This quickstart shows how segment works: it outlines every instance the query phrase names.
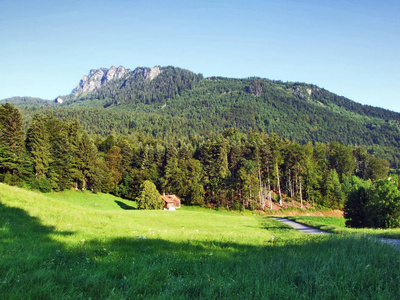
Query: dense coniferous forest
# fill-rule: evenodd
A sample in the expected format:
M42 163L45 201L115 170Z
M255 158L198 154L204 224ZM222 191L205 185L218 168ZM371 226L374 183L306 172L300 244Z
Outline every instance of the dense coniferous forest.
M196 135L186 139L157 139L141 132L129 135L110 134L104 137L91 138L78 122L59 119L53 113L35 115L24 132L21 113L9 103L0 106L0 180L7 183L30 187L44 192L65 190L71 188L110 193L132 200L139 196L141 183L148 181L154 183L160 192L173 193L181 196L183 204L219 206L237 209L269 209L274 201L278 203L285 199L333 208L343 208L346 193L350 190L354 177L373 180L385 178L389 171L389 162L369 154L363 147L348 147L338 142L301 144L282 139L277 135L253 130L243 133L236 127L225 129L221 134Z
M110 81L89 92L64 96L62 104L35 98L7 98L1 108L0 180L11 184L26 185L42 191L57 191L72 188L106 192L129 199L136 199L142 182L149 181L155 184L159 192L174 193L180 196L184 204L220 206L237 208L266 209L276 202L286 199L334 208L343 208L345 198L358 178L372 181L385 178L391 168L393 173L399 168L400 114L379 108L361 105L311 84L282 82L259 78L236 79L216 77L205 78L200 74L173 67L163 67L155 75L150 68L138 68L124 76Z

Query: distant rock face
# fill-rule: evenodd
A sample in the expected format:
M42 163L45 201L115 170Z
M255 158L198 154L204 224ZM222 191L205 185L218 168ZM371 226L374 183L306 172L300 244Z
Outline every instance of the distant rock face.
M85 93L89 93L99 88L110 81L116 79L125 77L127 74L131 73L131 69L127 69L122 66L120 66L117 68L113 65L110 69L104 68L90 70L89 74L83 76L76 88L72 90L72 94L78 96Z
M160 68L157 66L152 68L151 68L148 78L150 81L156 78L161 72Z
M156 66L150 69L148 68L140 68L142 67L136 68L133 72L134 76L137 77L140 75L141 75L147 80L151 81L161 74L162 71L161 71L160 67Z

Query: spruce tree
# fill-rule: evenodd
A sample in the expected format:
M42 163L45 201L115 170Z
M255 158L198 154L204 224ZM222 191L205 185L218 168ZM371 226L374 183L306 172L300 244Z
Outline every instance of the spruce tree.
M3 174L9 173L16 181L16 176L20 176L23 171L21 168L24 155L25 146L24 139L24 133L22 129L22 118L19 110L8 103L0 106L0 173Z
M135 199L137 203L139 209L146 209L153 210L160 209L164 206L164 202L161 197L161 196L157 190L156 186L151 181L147 180L142 183L142 184L140 188L140 192L136 199Z
M49 168L50 163L52 162L51 153L51 145L49 139L48 132L46 126L46 117L43 115L35 115L27 132L27 138L26 142L27 148L30 154L35 173L35 178L40 180L45 179Z
M105 158L106 164L110 171L112 179L112 189L115 189L122 178L122 171L123 173L122 164L121 166L122 162L121 150L118 146L114 146L106 153Z

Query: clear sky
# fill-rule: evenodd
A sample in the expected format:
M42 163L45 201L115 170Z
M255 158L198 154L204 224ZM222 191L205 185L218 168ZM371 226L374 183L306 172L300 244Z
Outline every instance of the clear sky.
M321 0L246 0L158 1L146 0L114 1L0 0L0 99L15 96L28 96L53 99L60 95L69 94L83 76L92 69L122 65L127 68L162 66L172 65L190 70L208 76L221 76L239 78L255 76L277 80L312 83L355 101L400 112L400 1L396 0L337 0L333 1Z

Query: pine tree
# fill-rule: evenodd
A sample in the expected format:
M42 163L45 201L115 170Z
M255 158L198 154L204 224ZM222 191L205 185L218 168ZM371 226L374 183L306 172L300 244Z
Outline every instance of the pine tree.
M23 172L22 167L22 163L24 159L25 144L24 141L24 133L22 129L22 118L19 111L8 103L0 106L0 174L5 174L8 172L16 181L16 176L22 177L21 176Z
M77 168L82 174L82 181L80 184L83 189L101 190L102 180L99 176L99 172L100 166L98 157L97 150L93 142L89 137L86 132L83 132L82 136L79 141L79 146L76 154L77 156L77 162L79 162Z
M51 147L51 162L48 169L47 176L54 190L63 190L72 186L72 166L71 162L72 158L72 152L68 136L69 130L69 124L64 120L60 120L56 118L51 114L47 116L46 124L49 140Z
M118 146L114 146L106 153L105 158L106 164L111 173L112 183L112 189L115 189L122 178L122 174L123 170L122 165L122 159L121 150Z
M41 180L45 179L51 162L52 162L51 153L51 145L49 139L49 135L46 127L46 117L43 115L35 115L27 132L27 138L26 142L27 148L30 154L35 173L35 178Z
M148 209L153 210L160 209L164 206L164 202L161 197L161 196L157 190L156 186L151 181L147 180L142 183L142 184L140 188L140 192L136 199L135 199L137 203L139 209Z
M338 174L335 169L329 171L324 178L323 183L323 205L327 207L333 208L342 209L344 204L344 198L345 196L343 191L341 185Z

